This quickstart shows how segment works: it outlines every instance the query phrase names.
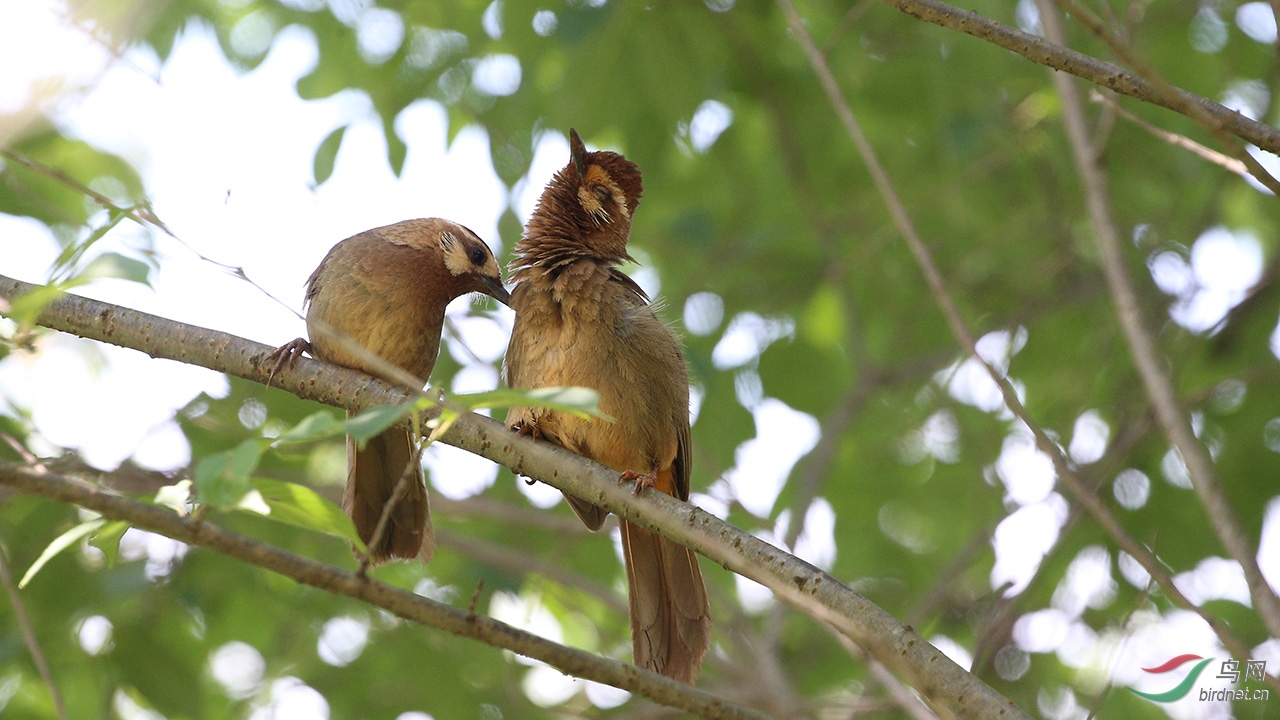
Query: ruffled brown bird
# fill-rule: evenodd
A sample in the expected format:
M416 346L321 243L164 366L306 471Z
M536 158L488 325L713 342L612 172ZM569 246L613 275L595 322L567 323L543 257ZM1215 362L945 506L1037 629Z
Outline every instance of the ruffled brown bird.
M678 339L658 317L643 290L615 266L626 259L632 219L643 190L639 168L620 154L604 151L588 152L576 132L570 131L571 162L552 178L514 251L511 306L517 314L504 366L508 386L523 389L551 386L585 386L598 391L601 411L616 422L544 409L516 407L508 411L507 424L517 431L532 434L593 459L637 481L637 491L649 486L687 502L691 469L688 374ZM634 664L692 684L710 643L709 604L695 553L682 546L621 519L620 526L629 590ZM593 531L601 527L608 513L589 502L566 496L575 513Z
M336 243L306 283L308 341L300 338L278 349L274 357L277 369L292 362L300 351L309 351L315 358L362 371L390 382L399 382L392 372L359 351L359 347L411 375L419 389L425 384L437 360L446 307L453 299L471 292L482 292L506 304L510 297L503 287L499 267L489 247L472 230L441 218L409 220L364 232ZM371 545L377 524L401 477L409 473L408 490L393 508L378 545L368 547L370 562L432 557L435 545L422 469L418 463L409 431L394 427L370 439L362 449L348 437L348 476L342 504L365 544Z

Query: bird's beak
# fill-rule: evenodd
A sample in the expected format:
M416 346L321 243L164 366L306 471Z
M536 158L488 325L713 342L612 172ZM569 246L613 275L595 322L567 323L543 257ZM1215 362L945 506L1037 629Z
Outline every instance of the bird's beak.
M587 169L587 162L586 157L587 151L583 142L575 129L570 128L570 141L571 159L579 179L585 178Z
M501 303L509 306L510 296L509 292L504 288L499 279L486 276L479 276L479 280L482 286L481 292L492 297Z

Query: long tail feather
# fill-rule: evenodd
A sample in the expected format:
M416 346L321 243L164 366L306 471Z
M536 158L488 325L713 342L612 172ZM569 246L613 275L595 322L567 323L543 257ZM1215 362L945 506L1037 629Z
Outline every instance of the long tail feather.
M385 505L409 463L416 462L412 449L412 439L407 431L393 428L369 440L363 449L357 449L354 440L348 439L349 475L343 499L343 508L351 518L361 539L368 545L371 541ZM415 467L407 491L393 509L386 528L377 547L369 547L370 559L375 563L395 559L432 558L435 545L429 510L429 503L421 469Z
M696 682L702 659L709 648L711 627L708 600L696 555L689 549L623 520L620 524L629 589L631 631L633 643L633 659L635 664L689 684Z

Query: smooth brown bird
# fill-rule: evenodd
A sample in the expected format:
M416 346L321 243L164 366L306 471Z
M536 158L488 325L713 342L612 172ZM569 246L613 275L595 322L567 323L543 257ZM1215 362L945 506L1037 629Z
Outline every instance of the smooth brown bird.
M277 370L305 349L318 359L362 371L390 382L399 382L390 374L359 355L353 343L413 376L418 389L425 384L436 362L447 304L455 298L470 292L482 292L506 304L510 298L502 283L499 267L489 247L471 230L445 219L414 219L360 233L336 244L309 278L306 290L308 342L300 338L275 351ZM392 428L369 440L363 449L347 438L348 476L342 504L365 544L370 546L380 517L400 478L408 468L411 474L408 492L396 504L378 545L369 547L369 559L375 563L395 558L430 560L435 546L422 468L415 460L412 436L406 429Z
M517 431L541 437L637 479L637 490L649 486L687 502L691 470L688 375L678 339L658 317L643 290L615 265L629 258L626 248L642 188L639 167L615 152L587 152L576 132L570 131L571 162L556 174L544 192L515 252L511 305L517 315L505 362L506 379L510 387L583 386L598 390L601 411L617 421L580 417L545 409L511 408L506 423ZM622 520L620 524L629 589L634 664L688 683L695 682L710 641L709 606L697 559L691 550ZM607 513L593 504L566 495L577 516L593 531L601 528Z

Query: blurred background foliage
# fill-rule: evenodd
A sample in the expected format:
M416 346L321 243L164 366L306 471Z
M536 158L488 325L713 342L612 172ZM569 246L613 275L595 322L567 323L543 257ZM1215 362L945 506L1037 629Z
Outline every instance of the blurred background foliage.
M155 0L145 3L85 3L81 19L121 46L147 45L163 60L193 23L213 28L228 60L247 71L262 61L282 28L305 27L319 49L319 62L296 85L305 100L354 89L367 94L384 124L390 166L401 169L408 150L394 127L399 112L423 98L447 107L451 134L473 125L486 130L495 173L512 189L526 178L540 137L575 127L594 145L621 149L644 170L645 190L632 235L636 255L659 276L668 316L684 334L698 405L693 487L734 524L792 544L808 517L811 558L931 639L1025 709L1048 718L1103 717L1265 717L1264 707L1152 705L1122 689L1143 657L1214 648L1161 592L1127 567L1112 541L1054 489L1036 452L957 344L778 8L771 3L464 0L447 3L357 0ZM1204 514L1151 414L1107 295L1048 71L1015 55L872 3L806 0L799 5L987 356L1007 365L1034 418L1060 441L1133 537L1151 547L1250 646L1277 653L1236 582ZM593 690L550 700L528 689L549 677L485 646L418 627L213 555L130 534L113 569L89 550L61 554L22 593L72 717L130 716L141 707L174 718L265 717L274 696L303 687L322 695L332 717L493 718L668 716L647 703ZM1162 141L1093 103L1131 277L1197 430L1213 451L1227 493L1256 544L1280 474L1280 367L1276 362L1275 201L1230 172ZM384 567L378 577L465 606L482 580L483 607L510 606L532 623L548 612L566 643L629 658L621 567L608 540L583 533L564 509L535 510L506 472L479 498L435 503L443 547L431 564ZM815 621L756 599L728 573L706 566L718 642L700 685L786 718L907 717L882 685ZM1246 3L1209 3L1111 3L1142 55L1175 84L1275 121L1276 36L1245 25ZM178 418L196 459L300 420L317 406L234 379L227 397L197 397ZM128 163L48 126L6 144L129 207L145 201L144 185ZM0 212L37 218L74 246L98 209L66 184L7 161L0 178ZM0 495L0 541L19 576L58 534L78 521L77 511L35 498ZM7 719L53 716L8 603L0 603L0 704ZM336 443L265 456L259 473L338 492L344 456ZM351 567L343 541L236 514L215 519L312 557ZM779 491L725 478L786 453L802 454ZM1034 30L1034 4L977 0L965 9ZM1126 99L1121 106L1168 130L1211 142L1189 119ZM141 496L172 479L125 464L110 481ZM816 447L786 450L809 423L797 414L756 426L776 402L817 419ZM316 181L324 182L343 140L341 127L316 149ZM507 253L522 229L511 207L497 225ZM1107 58L1104 46L1069 23L1072 47ZM4 433L22 440L31 430L22 416L0 418ZM445 385L461 364L443 354L433 384ZM69 454L58 462L92 475Z

